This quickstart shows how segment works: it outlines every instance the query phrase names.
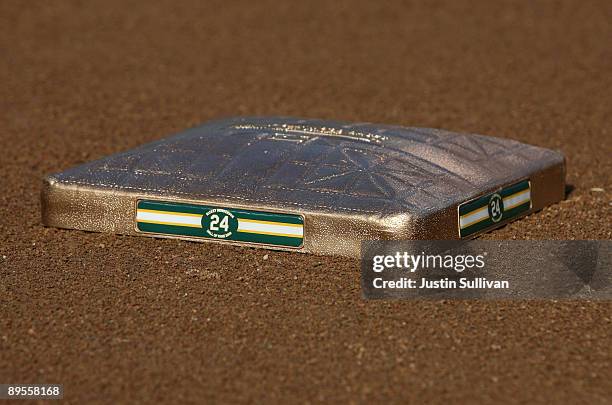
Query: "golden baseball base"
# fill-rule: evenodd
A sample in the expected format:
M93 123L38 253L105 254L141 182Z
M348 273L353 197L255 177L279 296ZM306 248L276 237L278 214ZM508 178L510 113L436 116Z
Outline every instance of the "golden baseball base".
M289 118L247 118L241 117L209 123L132 150L82 165L45 178L42 193L42 219L46 226L133 235L219 242L329 255L359 257L361 240L438 239L471 238L562 200L565 192L565 161L561 153L501 138L448 132L442 130Z

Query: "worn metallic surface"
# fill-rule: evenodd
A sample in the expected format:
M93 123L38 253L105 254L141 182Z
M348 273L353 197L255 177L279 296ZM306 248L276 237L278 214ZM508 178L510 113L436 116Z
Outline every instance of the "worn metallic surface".
M531 180L532 212L563 199L565 171L563 156L556 152L506 139L429 129L284 118L263 118L237 118L213 122L129 151L85 164L48 177L44 181L42 196L42 216L45 225L65 228L144 235L135 231L135 203L142 198L192 202L219 206L301 214L305 216L304 244L300 251L358 257L361 239L458 239L457 206L463 202L523 179Z

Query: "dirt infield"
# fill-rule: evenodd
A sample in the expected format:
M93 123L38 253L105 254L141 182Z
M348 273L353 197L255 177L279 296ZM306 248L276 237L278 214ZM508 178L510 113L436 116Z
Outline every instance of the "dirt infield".
M612 2L417 2L413 4L358 2L185 2L34 2L4 1L0 3L0 141L0 383L62 383L69 402L239 402L391 401L580 402L604 403L612 398L612 306L611 302L370 302L361 299L357 261L185 242L50 229L40 226L39 194L42 176L147 142L214 118L236 115L285 115L430 127L503 136L564 151L568 160L568 183L574 186L566 201L489 234L487 238L611 239L612 235L611 177Z

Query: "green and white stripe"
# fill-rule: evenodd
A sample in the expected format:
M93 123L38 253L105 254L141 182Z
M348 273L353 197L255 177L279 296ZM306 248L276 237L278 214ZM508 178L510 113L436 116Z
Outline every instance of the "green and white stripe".
M506 210L508 210L531 201L531 197L530 188L528 187L527 189L517 192L510 196L503 198L504 208Z
M462 204L458 208L458 224L460 237L465 237L489 229L506 222L530 210L531 208L531 186L529 180L525 180L473 200Z
M166 211L143 209L137 209L137 223L147 223L167 225L201 228L203 224L201 224L203 215L197 214L166 212Z
M303 245L304 229L303 217L299 215L249 210L163 201L141 200L137 202L136 217L136 227L138 231L163 235L175 235L180 236L252 243L290 247L299 247Z
M292 237L303 238L303 225L299 224L290 224L266 221L246 219L238 219L238 232L257 234L266 235L270 235Z

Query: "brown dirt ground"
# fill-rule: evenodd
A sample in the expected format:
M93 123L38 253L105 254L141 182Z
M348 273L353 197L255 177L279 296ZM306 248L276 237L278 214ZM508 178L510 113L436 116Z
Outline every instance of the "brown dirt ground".
M611 199L612 3L608 1L479 2L440 1L407 3L357 2L142 2L104 1L27 2L6 0L0 3L0 354L0 383L63 383L69 402L236 402L403 401L436 402L608 402L612 396L612 303L604 302L366 302L360 296L358 264L352 260L175 241L42 228L38 196L43 175L142 144L208 120L230 115L288 115L433 127L503 136L564 151L568 159L568 182L575 187L568 200L485 236L489 238L612 239Z

